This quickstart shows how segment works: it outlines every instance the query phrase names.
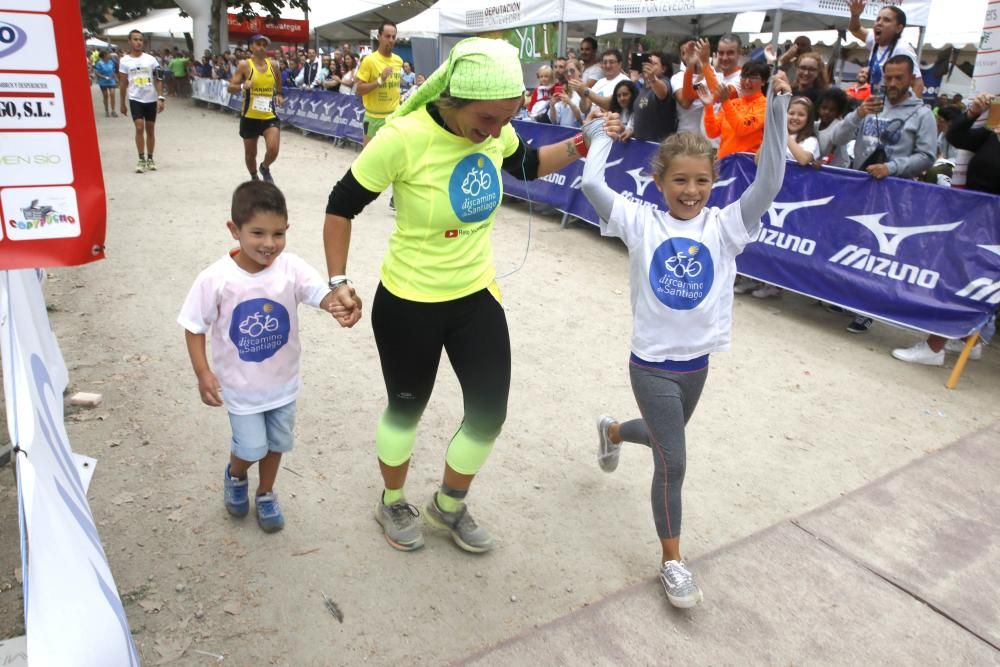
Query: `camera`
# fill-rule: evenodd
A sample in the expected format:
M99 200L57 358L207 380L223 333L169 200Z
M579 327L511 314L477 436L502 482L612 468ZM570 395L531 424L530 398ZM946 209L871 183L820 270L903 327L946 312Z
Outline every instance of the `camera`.
M633 53L630 57L630 69L641 72L645 63L649 61L650 53L646 52L641 53Z

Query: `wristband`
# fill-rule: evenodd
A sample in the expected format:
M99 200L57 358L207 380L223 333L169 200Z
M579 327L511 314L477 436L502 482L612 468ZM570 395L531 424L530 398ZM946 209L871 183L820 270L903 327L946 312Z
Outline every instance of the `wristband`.
M344 283L351 284L349 280L346 275L338 275L329 277L328 286L331 291L335 290Z
M378 85L378 86L382 86L384 82L381 76L379 76L376 81Z
M158 101L165 101L166 98L163 96L158 96Z
M576 151L579 156L585 158L587 155L589 149L584 141L584 138L582 132L576 134L572 139L574 146Z

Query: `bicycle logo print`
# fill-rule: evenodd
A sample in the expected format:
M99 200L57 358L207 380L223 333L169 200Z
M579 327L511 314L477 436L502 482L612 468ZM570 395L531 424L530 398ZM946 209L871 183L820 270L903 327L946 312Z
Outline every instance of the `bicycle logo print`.
M468 173L462 185L462 192L467 195L473 197L478 197L483 190L488 190L492 183L492 177L483 170L473 168Z
M705 298L711 289L714 278L714 263L710 252L701 243L688 238L676 237L667 240L657 248L650 263L649 276L650 287L657 298L667 307L677 310L689 310L698 306Z
M449 180L449 197L454 213L464 223L480 222L487 219L499 205L501 197L501 187L499 175L492 160L482 153L474 153L465 157L456 166Z
M249 362L261 362L273 356L288 342L291 325L288 310L282 305L265 297L241 302L233 311L229 334L230 338L236 347L241 360Z
M702 264L694 258L699 249L695 246L690 246L688 253L683 252L679 252L675 255L668 258L664 263L666 270L670 272L677 278L691 277L692 278L696 277L702 272Z

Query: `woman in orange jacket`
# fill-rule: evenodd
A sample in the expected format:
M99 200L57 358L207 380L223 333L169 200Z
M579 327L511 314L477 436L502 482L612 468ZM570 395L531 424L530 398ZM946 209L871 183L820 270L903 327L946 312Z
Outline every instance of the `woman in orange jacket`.
M763 138L766 102L763 91L770 74L768 66L758 60L744 63L741 73L740 88L738 92L730 86L719 86L718 81L711 67L703 67L706 86L698 87L698 93L705 106L704 123L706 133L709 138L722 137L717 155L719 159L736 152L755 152L760 148ZM716 112L714 104L717 99L710 91L717 91L718 100L721 104L721 112Z

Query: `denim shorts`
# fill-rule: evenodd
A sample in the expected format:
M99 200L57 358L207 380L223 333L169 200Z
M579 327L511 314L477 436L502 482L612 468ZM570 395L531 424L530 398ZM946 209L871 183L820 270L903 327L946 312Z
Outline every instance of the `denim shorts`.
M245 415L236 415L229 413L233 433L232 437L231 450L236 457L244 461L254 462L263 459L269 451L283 453L291 451L293 446L293 432L295 417L295 400L287 405L260 413Z

